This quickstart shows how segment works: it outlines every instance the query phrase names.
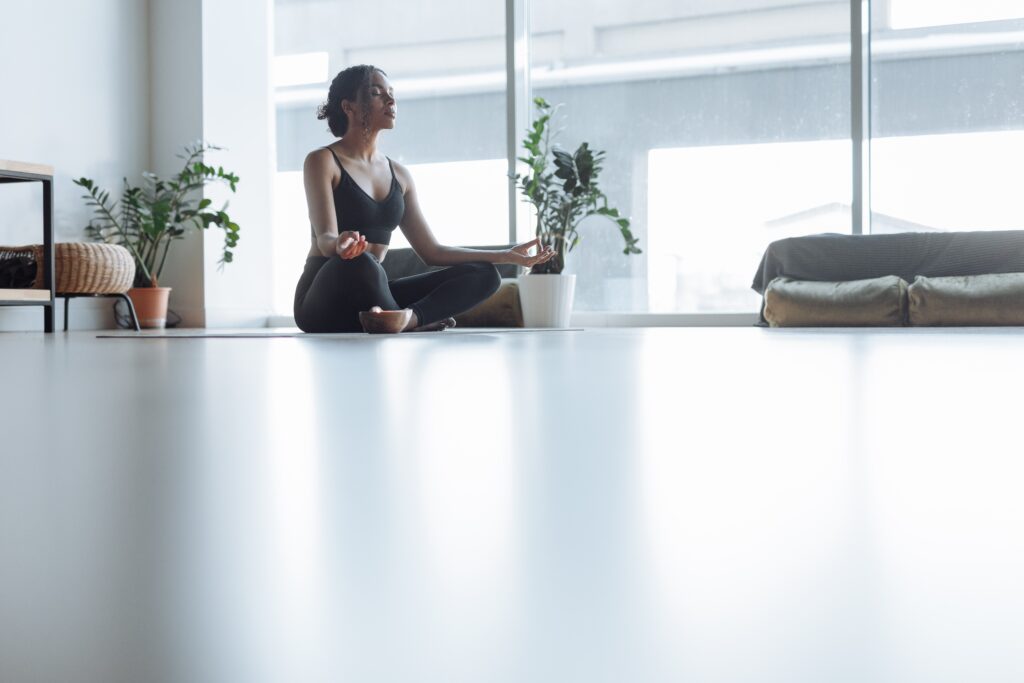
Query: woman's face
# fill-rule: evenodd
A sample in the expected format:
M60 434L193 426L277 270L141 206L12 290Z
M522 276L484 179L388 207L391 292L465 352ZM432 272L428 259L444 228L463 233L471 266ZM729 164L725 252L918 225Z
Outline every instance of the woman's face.
M378 71L373 71L368 86L360 92L359 99L353 109L355 116L355 121L350 120L350 125L354 122L356 129L364 129L377 130L394 128L397 115L397 103L395 97L394 89L386 77Z

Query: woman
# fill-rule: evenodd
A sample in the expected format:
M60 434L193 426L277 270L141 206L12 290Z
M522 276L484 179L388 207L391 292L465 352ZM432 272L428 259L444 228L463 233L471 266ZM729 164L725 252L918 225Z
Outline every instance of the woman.
M527 267L549 260L556 253L549 247L541 249L537 239L506 250L494 251L452 247L438 243L421 213L413 180L407 168L378 152L377 137L382 130L394 128L397 110L394 91L383 71L367 64L344 69L332 80L327 101L318 109L318 119L327 119L331 132L340 139L328 146L309 153L304 162L304 183L312 230L310 252L295 292L294 311L297 325L305 332L388 332L442 330L455 324L453 316L470 309L493 294L501 281L494 263L513 263ZM394 227L400 227L414 250L426 264L451 267L423 274L388 281L382 265ZM529 254L532 247L539 247L536 255Z

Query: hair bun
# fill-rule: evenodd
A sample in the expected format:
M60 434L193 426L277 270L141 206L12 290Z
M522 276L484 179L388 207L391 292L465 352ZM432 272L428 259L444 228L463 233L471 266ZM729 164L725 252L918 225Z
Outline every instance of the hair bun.
M369 84L372 72L377 71L386 77L387 75L383 70L371 65L363 64L349 67L338 73L332 81L328 94L327 101L317 107L316 116L318 120L326 119L331 133L338 137L342 137L348 129L348 117L341 109L341 102L346 99L353 101L357 100L360 88Z

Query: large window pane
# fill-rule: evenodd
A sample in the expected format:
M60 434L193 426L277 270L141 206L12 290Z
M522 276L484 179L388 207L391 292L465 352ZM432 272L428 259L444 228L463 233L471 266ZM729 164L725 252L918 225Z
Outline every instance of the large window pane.
M468 245L503 244L508 242L504 2L469 3L445 0L429 3L409 3L396 0L368 3L351 0L275 0L275 77L277 168L275 191L275 309L290 315L294 288L310 245L310 230L302 184L302 162L307 152L334 141L324 122L315 119L315 109L326 97L329 82L338 71L351 65L369 63L384 69L395 88L399 111L396 129L380 134L381 151L409 168L416 182L422 208L433 232L442 243ZM391 247L409 246L399 230L394 232Z
M1024 1L982 0L955 3L927 0L877 0L873 6L872 79L872 231L878 233L902 231L1024 229L1024 206L1019 199L1024 182L1024 41Z
M531 75L534 92L553 103L564 103L567 127L560 140L570 150L584 140L608 153L600 181L612 204L631 217L643 255L623 256L623 240L613 224L593 217L581 228L582 241L567 259L567 272L578 272L576 309L583 311L717 312L757 311L759 299L749 286L762 250L774 238L827 230L850 232L849 2L831 1L750 0L746 2L638 0L593 0L582 13L572 0L553 0L531 4Z

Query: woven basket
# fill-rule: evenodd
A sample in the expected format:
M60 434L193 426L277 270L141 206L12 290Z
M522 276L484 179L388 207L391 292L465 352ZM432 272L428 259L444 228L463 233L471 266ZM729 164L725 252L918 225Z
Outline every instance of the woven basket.
M135 273L135 263L129 251L124 246L100 243L70 242L72 243L57 243L55 250L56 274L57 278L56 289L58 293L90 293L97 294L126 292L133 284Z
M123 293L132 287L135 274L135 263L129 251L122 246L99 243L55 243L56 292L96 294ZM38 265L34 287L43 289L43 245L30 245L21 247L0 247L0 253L15 255L20 254L32 256Z

